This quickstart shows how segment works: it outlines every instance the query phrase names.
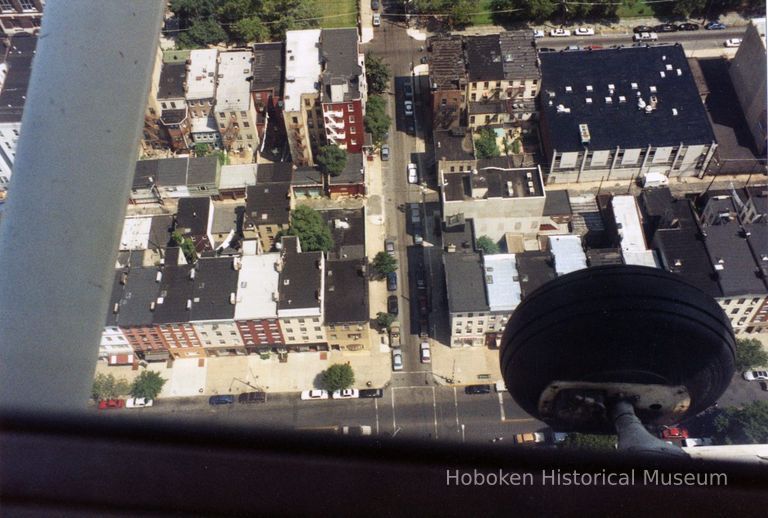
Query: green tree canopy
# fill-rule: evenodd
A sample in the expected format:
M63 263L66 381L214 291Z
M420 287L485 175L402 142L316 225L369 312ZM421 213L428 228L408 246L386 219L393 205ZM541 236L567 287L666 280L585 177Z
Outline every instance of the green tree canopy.
M322 376L324 388L329 391L333 391L346 389L352 386L355 380L353 369L349 364L334 364L324 371Z
M481 4L472 0L453 0L449 2L446 2L447 11L449 15L446 21L450 28L460 29L472 24L472 13L480 10L479 6L483 4Z
M193 21L186 27L184 31L180 32L178 38L178 43L181 48L198 48L220 43L228 39L227 33L222 28L214 19L199 19Z
M396 317L390 313L382 312L378 312L376 320L377 324L382 328L389 329L390 325L395 321Z
M755 367L763 367L768 366L768 355L759 340L753 338L751 339L736 339L736 355L735 366L737 371L743 371Z
M395 271L398 269L397 260L386 252L382 251L382 252L377 253L372 262L372 266L376 272L383 276Z
M211 151L210 145L206 143L199 142L194 145L194 152L196 157L203 157L209 155Z
M732 407L724 409L715 419L716 438L720 442L728 444L762 444L768 442L768 402L759 400L750 403L741 408Z
M191 238L185 237L182 235L180 231L176 230L171 235L173 242L180 247L182 252L187 260L188 264L194 264L197 259L197 252L194 243Z
M496 157L500 156L500 151L497 144L495 131L491 128L487 127L483 127L477 132L477 136L475 139L475 148L477 157L482 159Z
M391 72L389 66L383 62L383 60L368 51L365 56L366 80L369 90L369 94L374 95L382 94L388 90L389 81L391 77Z
M130 386L126 380L121 378L122 379L117 380L112 373L107 375L100 373L95 376L92 388L92 398L97 401L107 399L112 399L129 393L130 389Z
M684 17L688 17L694 13L701 13L706 8L707 0L678 0L674 2L673 13Z
M305 205L301 205L291 212L291 223L286 235L298 236L300 241L302 251L323 251L327 252L333 248L334 244L333 238L330 229L319 213L315 210Z
M613 435L602 435L575 433L569 433L561 447L576 449L599 450L607 451L614 450L617 443L617 436Z
M130 392L131 396L138 398L142 398L153 399L157 398L166 382L158 372L145 370L135 379L131 387Z
M370 133L375 144L379 144L384 141L384 138L388 131L391 124L391 119L386 112L386 105L384 99L380 96L369 96L366 107L366 113L364 122L366 131Z
M341 173L346 165L347 161L347 153L335 144L330 144L320 147L316 160L322 171L335 177Z
M499 254L499 245L486 235L484 235L477 239L477 247L482 250L486 254Z

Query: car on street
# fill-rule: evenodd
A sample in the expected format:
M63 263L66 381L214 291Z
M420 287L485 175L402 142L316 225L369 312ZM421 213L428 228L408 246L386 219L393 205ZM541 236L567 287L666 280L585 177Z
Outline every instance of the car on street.
M410 135L415 135L415 126L413 121L409 119L406 125L406 133Z
M209 398L209 405L215 406L220 405L230 405L235 403L235 399L233 395L214 395Z
M106 400L100 400L98 403L98 409L119 409L125 407L125 400L119 399L110 399Z
M403 84L403 91L405 99L412 99L413 97L413 89L412 85L408 82L407 82Z
M603 46L597 45L590 45L585 47L585 50L593 51L594 50L600 50L604 48Z
M431 363L431 353L429 343L426 341L422 341L420 345L420 359L421 363Z
M329 393L325 390L314 389L310 390L306 390L301 393L301 400L325 400L329 398Z
M420 315L425 316L428 314L428 304L427 297L424 295L420 295L418 298L419 311Z
M669 23L664 23L666 24L661 24L654 27L654 31L658 33L659 32L664 33L671 32L675 32L679 29L676 25Z
M550 36L553 37L567 37L571 36L571 31L566 29L560 28L557 29L552 29L550 32Z
M413 102L409 100L405 100L407 101L404 101L404 112L406 116L413 116Z
M658 41L658 35L654 32L641 32L643 33L638 33L633 36L633 40L637 42Z
M370 436L372 433L372 426L362 425L364 426L342 426L341 431L341 435L358 436Z
M684 23L680 23L677 27L679 31L694 31L699 30L699 25L695 23L692 23L686 22Z
M491 385L469 385L465 387L465 394L471 395L476 394L489 394L491 391Z
M382 398L384 393L382 389L376 388L378 389L363 389L359 390L359 398Z
M422 245L423 241L423 236L421 235L421 231L419 227L419 230L414 233L414 244L417 245Z
M747 381L764 381L768 380L768 371L762 370L754 370L752 371L747 371L743 373L743 378Z
M380 154L382 162L383 161L388 161L390 157L390 149L388 145L384 144L381 148Z
M395 256L395 241L391 239L387 239L384 244L385 246L385 251L391 256Z
M402 354L399 349L392 350L392 369L395 371L403 371L403 359Z
M125 405L126 408L140 408L149 407L153 406L153 400L145 398L130 398L126 400Z
M398 297L395 295L390 295L387 300L387 312L393 315L398 315Z
M730 39L729 39L724 42L724 46L728 48L738 48L741 44L743 39L739 38L732 38Z
M712 438L690 438L682 439L681 444L682 447L711 446L713 443Z
M530 432L528 433L523 433L514 435L515 444L536 444L543 443L547 440L544 434L540 432Z
M267 396L265 392L257 391L251 392L243 393L238 396L238 403L243 404L248 404L265 403L267 399Z
M427 64L428 62L428 57L426 56L422 56L419 61L420 61L421 64Z
M713 21L706 24L705 27L706 30L722 30L726 29L726 25L722 23L715 21Z
M412 184L414 184L418 183L418 179L417 168L415 164L411 163L409 163L407 167L408 182Z
M412 205L410 211L411 209L411 220L414 225L420 223L421 221L420 210L418 206L416 205Z
M552 48L538 48L538 51L541 53L556 52L556 49Z
M545 32L542 30L533 30L533 38L536 39L542 38L545 37Z
M375 27L379 27L381 24L381 15L378 13L373 13L372 18L372 25Z
M354 399L359 397L359 391L356 389L340 389L342 390L337 390L332 393L332 399Z
M396 272L391 272L387 274L387 290L390 291L396 291L397 289L397 276Z
M378 11L379 9L379 0L371 0L371 9L374 11Z
M422 290L426 289L426 285L424 275L422 271L417 271L415 275L415 279L416 287L418 290Z
M595 32L593 28L591 27L581 27L577 28L574 34L577 36L594 36Z
M580 46L576 45L568 45L564 50L565 52L574 51L579 51L583 49Z
M654 30L653 27L642 25L641 26L637 26L633 28L633 32L636 34L646 32L651 32Z

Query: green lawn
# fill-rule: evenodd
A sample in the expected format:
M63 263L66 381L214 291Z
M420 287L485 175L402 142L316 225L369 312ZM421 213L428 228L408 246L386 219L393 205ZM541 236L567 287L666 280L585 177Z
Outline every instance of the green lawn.
M331 16L320 21L320 27L325 28L356 27L357 23L357 14L358 10L356 0L317 0L319 15L325 17Z
M643 17L649 17L654 16L654 12L649 5L648 5L642 0L624 0L617 10L617 16L620 18Z
M492 10L491 9L491 0L479 0L472 12L482 12L481 14L477 14L472 17L472 25L486 25L493 24L493 21L491 15L488 11Z

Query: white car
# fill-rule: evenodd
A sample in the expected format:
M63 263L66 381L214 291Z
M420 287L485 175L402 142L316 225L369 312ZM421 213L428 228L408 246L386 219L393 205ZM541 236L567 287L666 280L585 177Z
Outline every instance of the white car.
M594 36L595 32L593 28L591 27L579 27L575 32L576 37L577 36Z
M413 114L413 102L409 100L405 100L404 103L404 112L406 116L412 116Z
M402 353L396 349L392 351L392 367L394 371L403 371L403 362Z
M379 27L381 24L381 17L379 13L374 13L373 16L372 23L374 27Z
M359 398L359 391L356 389L344 389L342 390L337 390L332 393L332 399L348 399Z
M127 400L125 404L126 408L140 408L149 407L153 406L153 400L144 398L131 398Z
M431 363L431 353L429 343L426 341L422 341L420 345L420 357L421 363Z
M743 373L743 377L746 381L750 381L763 380L763 381L768 380L768 371L762 370L758 371L747 371Z
M553 37L566 37L571 36L571 34L570 30L560 28L558 29L552 29L550 32L550 36Z
M409 183L414 184L418 183L418 179L417 168L416 164L410 163L409 163L407 167L408 181Z
M733 38L725 41L724 46L730 48L738 48L743 40L740 38Z
M324 400L328 399L328 391L323 390L314 389L316 390L306 390L301 393L301 400Z
M534 40L535 39L543 38L545 36L545 32L542 30L534 30L533 33Z
M633 35L633 40L637 42L652 41L658 41L658 35L653 32L641 32Z
M686 439L682 439L681 444L682 447L711 446L713 442L711 438L688 438Z

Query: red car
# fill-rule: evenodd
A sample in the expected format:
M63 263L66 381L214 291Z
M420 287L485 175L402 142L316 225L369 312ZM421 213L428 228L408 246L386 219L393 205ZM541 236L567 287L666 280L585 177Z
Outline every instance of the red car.
M689 438L689 434L687 429L683 428L673 427L665 427L661 432L661 439L678 439Z
M98 409L117 409L125 407L125 400L119 399L111 399L107 400L100 400L98 404Z

